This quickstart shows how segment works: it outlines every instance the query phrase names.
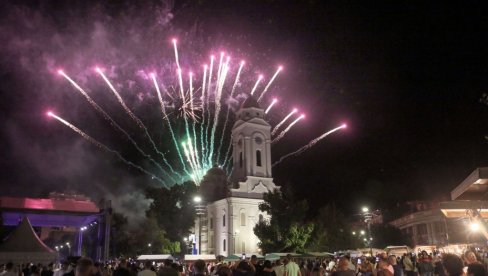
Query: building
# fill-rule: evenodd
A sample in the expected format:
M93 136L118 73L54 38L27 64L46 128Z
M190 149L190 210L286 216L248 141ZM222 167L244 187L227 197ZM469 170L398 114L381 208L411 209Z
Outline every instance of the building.
M201 254L213 254L227 256L232 254L253 253L261 252L258 246L259 239L255 236L253 229L258 222L270 218L267 214L260 211L258 207L263 200L263 194L280 188L273 183L271 164L271 127L265 119L265 113L254 98L249 96L244 102L236 114L237 118L232 130L233 162L233 169L229 184L226 180L227 176L218 168L211 169L207 175L213 175L213 180L206 184L204 179L200 188L206 203L196 222L195 232L197 252Z

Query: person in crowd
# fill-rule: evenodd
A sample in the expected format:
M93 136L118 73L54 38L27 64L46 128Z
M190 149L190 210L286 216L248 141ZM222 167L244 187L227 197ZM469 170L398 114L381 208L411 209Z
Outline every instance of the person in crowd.
M285 259L287 263L284 267L285 276L302 276L300 270L299 266L293 261L291 254L287 254L286 258Z
M373 267L371 263L368 258L362 258L361 260L361 264L358 265L358 272L360 272L362 276L372 276L373 271Z
M253 266L255 271L255 275L260 276L263 269L263 267L258 261L258 259L256 255L252 255L250 259L250 262L252 266Z
M403 269L401 265L399 264L397 259L396 256L392 255L388 257L388 261L390 266L392 266L393 270L393 275L396 276L403 276Z
M344 257L346 258L348 262L348 266L349 270L357 271L356 270L356 266L352 263L350 255L345 255Z
M418 265L418 269L421 276L432 276L432 275L434 271L434 266L432 263L432 261L431 256L428 255L426 251L422 251L420 255L419 254Z
M152 265L151 261L148 260L144 262L144 269L139 272L138 272L137 276L156 276L155 270L154 272L152 269Z
M262 276L276 276L276 274L273 269L271 261L267 260L264 263L262 272L261 273Z
M43 267L43 269L41 273L41 276L53 276L54 272L53 269L54 265L53 263L49 263L48 266Z
M377 276L393 276L394 274L395 273L390 270L390 266L391 268L393 267L389 264L387 259L385 260L384 258L380 258L377 264Z
M336 264L334 258L332 258L328 263L328 264L326 268L326 272L329 274L331 274L335 269Z
M239 261L236 267L233 271L233 276L251 276L255 275L255 271L253 265L246 261L247 260L242 260L240 261Z
M282 264L280 259L278 259L277 261L276 259L275 266L273 267L274 273L275 271L276 276L284 276L284 268L283 264Z
M92 259L84 257L81 257L77 262L75 272L75 276L92 276L93 274L94 263L93 263Z
M307 268L305 262L301 261L303 262L300 262L299 268L300 270L300 274L303 276L308 276Z
M410 254L405 254L407 255L404 255L403 265L406 275L407 276L414 276L415 274L415 267L412 261L411 256Z
M40 267L36 265L32 265L30 269L30 276L40 276Z
M217 269L215 275L218 276L232 276L232 272L228 265L222 264L220 264Z
M206 275L205 262L202 260L197 260L193 265L193 276L202 276Z
M349 260L345 257L341 257L338 263L338 265L337 270L332 273L332 276L355 276L355 271L350 269L349 266Z
M8 262L5 266L5 271L3 271L0 275L3 276L17 276L17 274L14 270L14 264L12 262Z
M160 276L178 276L178 271L174 268L172 266L173 262L170 260L165 260L164 262L164 266L160 268L157 275Z
M444 269L442 265L442 261L439 255L436 255L434 259L434 276L446 276L445 273Z
M473 263L468 265L467 274L467 276L485 276L487 275L485 266L482 264L478 262L477 263Z
M61 267L57 270L54 271L53 276L63 276L66 272L67 274L68 266L69 268L69 263L68 261L64 261L61 263Z
M452 254L443 254L442 259L442 264L444 268L446 276L460 276L464 275L463 268L463 262L461 258L456 255Z
M132 276L132 274L128 267L127 261L126 259L122 259L119 264L117 268L114 272L113 275L116 276Z

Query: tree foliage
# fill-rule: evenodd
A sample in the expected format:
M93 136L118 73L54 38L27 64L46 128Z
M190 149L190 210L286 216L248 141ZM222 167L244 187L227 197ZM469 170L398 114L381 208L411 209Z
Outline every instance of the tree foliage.
M259 205L260 211L266 212L272 217L268 220L260 221L254 228L254 232L260 241L258 244L264 253L269 252L303 252L307 243L310 238L314 228L314 223L306 222L305 217L308 207L306 200L292 202L291 198L277 190L271 193L264 194L264 202Z
M180 185L175 185L169 189L163 188L152 188L147 190L146 197L153 199L153 201L147 213L147 217L154 217L157 222L157 225L165 231L168 238L172 241L180 241L182 237L187 236L191 228L194 224L195 219L195 215L193 199L197 192L197 186L192 182L186 182Z

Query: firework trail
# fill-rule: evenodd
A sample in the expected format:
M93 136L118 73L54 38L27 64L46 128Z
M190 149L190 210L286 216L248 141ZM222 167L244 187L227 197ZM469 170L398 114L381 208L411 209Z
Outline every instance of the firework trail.
M175 174L180 178L183 177L177 172L176 172L166 159L164 154L158 149L154 141L151 137L148 131L148 130L143 123L128 107L115 88L105 75L100 68L96 68L96 70L104 80L110 88L118 100L121 105L129 116L140 126L140 128L144 130L146 136L150 142L153 148L162 158L163 162L167 165L171 172Z
M299 121L305 117L305 115L303 114L301 115L291 123L290 123L288 127L284 130L275 138L270 142L273 144L277 142L282 139L289 130Z
M215 143L215 136L217 128L219 115L220 114L221 106L222 90L228 70L228 65L231 57L227 57L227 61L223 64L219 65L219 69L216 88L215 109L214 119L213 122L213 126L211 130L210 149L210 154L208 158L209 165L213 165L213 159ZM220 60L222 63L223 57L223 53L222 52ZM218 162L218 160L215 161Z
M266 115L277 102L278 100L275 98L274 98L271 103L265 111L265 113Z
M263 78L263 75L259 75L259 76L252 90L251 91L251 95L253 95L259 84Z
M210 107L209 102L211 89L212 77L214 61L215 58L214 55L211 55L211 59L209 73L208 86L207 93L207 97L205 98L207 106L208 112L207 123L205 133L205 143L207 146L205 150L206 154L205 158L203 159L207 160L208 159L210 154L210 150L208 146L209 136L208 137L210 123L211 117Z
M152 163L157 166L160 171L164 174L171 178L172 178L161 166L158 162L157 162L148 154L143 151L132 137L118 124L112 119L110 115L93 100L80 86L63 71L59 69L58 73L64 77L67 80L81 93L94 109L101 113L104 118L116 129L125 135L126 138L132 143L139 153L145 157Z
M62 123L76 132L85 139L95 145L102 149L115 155L126 164L131 166L141 171L162 183L164 186L168 188L167 184L161 179L157 176L146 170L140 166L124 158L119 152L112 149L105 145L88 135L78 128L72 124L51 112L48 112L47 115L54 118Z
M281 122L277 124L273 130L272 129L271 135L275 135L277 131L290 117L298 111L297 109L293 109Z
M241 61L236 77L234 84L231 91L230 97L231 99L235 91L235 89L239 81L240 76L243 66L245 65L245 61ZM224 134L225 134L226 129L227 127L230 114L230 108L228 108L226 113L226 117L224 122L224 126L222 132ZM223 144L224 135L223 134L220 140L219 147L217 151L219 154L218 159L220 158L220 154ZM222 164L224 164L227 162L229 151L230 153L230 148L232 143L229 143L228 148L226 151L224 160Z
M277 70L268 83L264 89L260 96L257 100L259 103L260 101L263 97L271 85L274 80L283 68L282 66L279 66Z
M172 40L174 47L175 58L178 69L180 69L179 59L177 47L177 41L176 39L172 39Z
M344 124L327 132L316 138L311 141L306 145L293 152L287 154L281 157L279 160L272 164L272 168L280 163L285 159L291 156L295 156L300 154L307 150L326 137L331 134L341 129L345 129L348 125Z
M189 82L190 92L189 90L190 98L190 106L192 119L192 128L194 143L196 147L197 144L197 138L195 125L197 118L194 111L193 92L193 87L192 83L193 79L193 74L191 71L189 74Z
M206 79L207 73L207 66L205 63L204 68L204 72L202 82L202 94L201 98L202 110L202 120L200 124L200 136L201 150L202 160L206 159L205 158L205 152L206 150L204 146L204 135L205 115L205 95L206 85L207 77Z
M163 120L166 120L173 141L179 158L183 166L183 171L184 169L185 173L189 174L189 173L186 168L184 160L179 148L178 142L177 141L170 121L166 112L165 106L162 97L156 77L154 73L149 74L153 80L154 85L156 89L158 98L160 105L163 117Z

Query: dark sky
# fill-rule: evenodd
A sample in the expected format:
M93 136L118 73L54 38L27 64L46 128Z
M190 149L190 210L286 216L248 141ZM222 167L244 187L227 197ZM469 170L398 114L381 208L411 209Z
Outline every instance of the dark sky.
M269 118L274 125L295 105L305 111L308 117L272 149L274 159L298 148L327 130L347 121L349 128L326 139L302 155L288 159L274 168L275 183L291 188L297 196L309 199L313 209L333 200L350 212L365 204L375 207L386 207L410 199L436 198L447 193L476 167L488 165L487 123L488 107L479 102L481 95L487 92L488 56L486 44L488 32L488 11L482 1L467 1L449 4L443 2L347 1L179 1L175 4L155 1L111 1L29 2L6 1L1 4L0 40L5 42L0 48L0 113L1 123L0 140L2 194L41 196L52 190L75 189L95 197L104 196L121 199L121 205L132 206L132 202L141 202L139 210L147 206L139 192L148 183L147 178L91 145L60 125L42 116L47 108L53 108L94 136L132 156L134 150L96 114L82 98L54 74L57 68L66 68L81 82L89 87L95 98L103 103L115 118L127 121L110 95L103 97L87 72L97 62L113 66L123 87L130 87L130 81L123 82L124 77L133 78L137 69L166 68L173 59L169 39L174 35L181 40L180 54L184 64L195 64L210 52L225 49L250 61L251 75L259 70L271 75L277 64L283 64L285 69L269 93L284 102ZM149 124L160 119L156 102L125 94L133 109ZM133 91L145 91L147 87L135 80ZM122 123L134 133L137 129L129 124Z

